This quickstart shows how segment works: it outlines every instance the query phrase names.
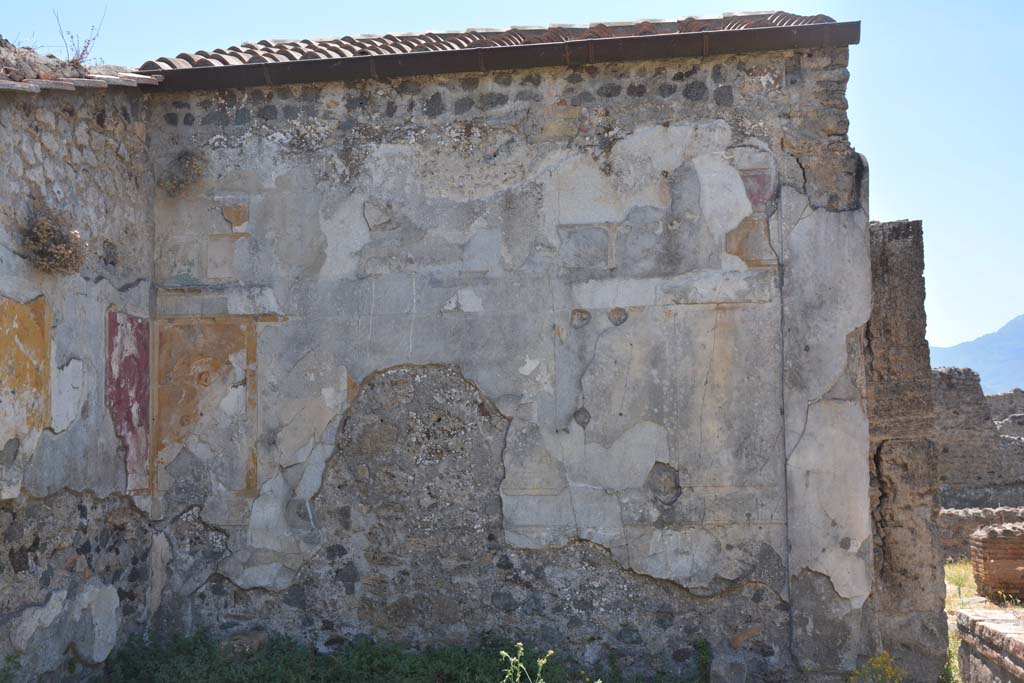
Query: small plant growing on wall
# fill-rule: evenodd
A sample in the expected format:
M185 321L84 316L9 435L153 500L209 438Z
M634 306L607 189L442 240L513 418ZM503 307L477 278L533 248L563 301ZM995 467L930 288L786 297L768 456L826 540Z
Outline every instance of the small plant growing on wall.
M853 672L850 679L850 683L903 683L903 672L896 665L891 655L884 652L868 660L864 665Z
M506 667L503 671L504 676L501 683L545 683L543 676L543 670L550 657L554 654L553 650L548 650L546 654L536 660L536 671L531 675L530 670L526 663L525 649L521 642L516 642L515 647L515 653L511 654L503 650L498 654ZM601 683L600 679L594 683Z
M27 260L40 270L52 273L75 273L81 268L85 256L84 243L78 230L73 229L64 216L45 206L40 201L35 201L29 221L23 230L22 244Z
M206 161L205 155L198 151L185 150L178 154L171 162L159 181L159 186L170 196L176 196L202 176Z

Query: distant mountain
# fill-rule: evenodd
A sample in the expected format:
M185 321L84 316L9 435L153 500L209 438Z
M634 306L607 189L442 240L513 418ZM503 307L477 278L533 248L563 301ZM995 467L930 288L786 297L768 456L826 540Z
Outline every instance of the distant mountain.
M931 363L933 367L965 367L973 369L979 373L983 390L986 394L1003 393L1019 387L1024 389L1024 314L1013 319L996 332L984 335L974 340L944 348L931 346Z

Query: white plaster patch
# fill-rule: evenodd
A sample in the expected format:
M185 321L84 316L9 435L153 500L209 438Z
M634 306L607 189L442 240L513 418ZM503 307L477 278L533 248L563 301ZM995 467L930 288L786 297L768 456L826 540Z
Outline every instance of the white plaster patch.
M115 586L102 584L96 580L92 580L78 596L74 604L73 621L81 623L82 619L87 619L86 637L78 639L76 643L78 653L90 663L102 663L116 644L120 620L120 602Z
M279 552L294 553L299 551L297 540L291 533L285 517L285 506L291 493L283 475L279 473L262 485L261 494L253 503L248 529L247 539L250 546Z
M149 582L147 586L145 610L146 608L146 620L150 619L158 612L161 603L162 595L168 577L168 564L172 558L172 551L165 532L154 535L149 555Z
M85 397L88 393L88 384L85 366L80 359L75 358L68 361L64 367L54 367L52 371L51 406L51 429L57 433L64 431L80 416L82 407Z
M523 496L502 494L502 510L507 542L514 547L531 548L555 547L565 545L577 537L577 528L570 494L567 490L557 495L544 496L528 495Z
M30 607L23 611L16 623L11 634L11 640L16 650L24 653L37 630L47 627L53 623L62 612L67 593L65 590L58 590L51 593L46 603L42 606Z
M688 529L652 529L641 557L636 562L643 572L655 577L673 580L683 585L691 586L695 585L704 586L726 569L726 564L721 553L721 545L715 536L707 530L698 528Z
M871 591L872 555L861 551L871 540L869 477L867 452L868 426L866 414L860 401L821 400L808 408L805 431L796 443L788 460L789 514L791 553L791 571L796 574L805 567L829 577L838 595L850 600L854 609L861 606Z
M518 371L521 375L530 376L537 368L540 364L541 360L531 358L527 356L523 365L519 367Z
M321 486L325 465L333 450L333 446L321 444L312 450L305 462L301 479L295 487L295 496L303 499L310 499L318 492Z
M232 579L241 589L262 588L277 590L283 590L291 584L295 572L280 562L271 563L247 567L237 576Z
M704 221L714 235L723 236L738 225L741 220L751 214L752 208L739 172L720 154L705 154L694 159L693 163L699 177L701 206ZM722 250L724 253L725 245L723 240Z
M325 208L321 212L320 227L327 241L325 260L318 274L321 279L340 279L354 277L357 270L360 250L370 240L370 230L364 215L364 204L367 198L363 195L355 194L345 200L331 213L327 213Z
M276 433L275 462L284 467L304 462L317 444L321 443L323 436L331 421L344 409L339 393L332 390L315 398L284 400L276 404L277 415L283 423Z
M230 417L235 417L244 413L246 400L246 386L235 386L230 388L218 404L221 412Z
M484 311L483 301L479 295L472 288L460 288L457 293L448 300L442 308L443 311L459 311L471 313L480 312Z
M491 229L477 229L465 244L463 251L463 270L473 272L482 272L494 275L501 271L502 238L500 230Z
M741 269L724 271L718 270L696 270L679 277L663 278L626 278L590 280L572 284L572 300L575 307L587 309L609 309L615 307L690 305L722 303L766 303L772 301L776 283L774 270L768 269L749 270L740 262Z
M723 120L697 124L675 124L668 126L657 125L641 127L620 141L612 148L611 159L617 182L622 190L628 193L644 192L653 182L664 183L662 173L670 173L680 166L685 160L694 156L720 150L729 143L731 135L728 125ZM659 191L667 191L667 185Z
M602 172L594 160L581 155L561 162L553 170L551 179L545 190L545 204L553 208L556 222L561 225L602 223L622 221L629 206L615 187L610 177Z
M247 315L278 314L282 312L271 287L253 286L247 286L243 288L233 287L227 290L227 313L231 315Z
M232 237L212 236L207 240L206 255L206 277L210 280L220 280L235 279L237 275L234 263L239 240Z
M667 431L662 425L647 421L641 421L626 431L607 448L598 443L586 442L582 450L565 452L563 461L570 483L587 485L614 491L642 487L647 476L656 461L671 462Z
M786 241L786 271L785 300L787 325L792 329L787 338L787 348L801 351L786 363L793 367L792 380L787 382L785 409L788 447L792 449L804 427L807 404L824 396L846 370L848 360L847 335L866 323L870 315L871 297L871 277L865 214L859 211L838 213L819 210L808 214L791 232ZM843 283L823 291L819 283Z

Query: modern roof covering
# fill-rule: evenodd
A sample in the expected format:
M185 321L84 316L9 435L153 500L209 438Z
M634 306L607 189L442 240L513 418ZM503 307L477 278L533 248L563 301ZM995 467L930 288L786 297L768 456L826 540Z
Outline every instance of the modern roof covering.
M780 12L761 12L714 17L599 24L583 26L554 25L547 28L471 29L464 31L297 40L268 40L150 60L141 66L140 72L165 74L163 89L228 87L446 73L693 56L856 44L859 40L859 22L838 23L826 15L803 16Z

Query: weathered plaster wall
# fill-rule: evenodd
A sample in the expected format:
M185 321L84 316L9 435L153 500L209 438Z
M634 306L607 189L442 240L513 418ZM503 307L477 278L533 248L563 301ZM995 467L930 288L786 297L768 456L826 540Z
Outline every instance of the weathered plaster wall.
M16 390L0 406L3 446L7 564L18 590L3 592L0 645L29 659L31 674L55 669L69 656L93 663L133 628L285 631L329 649L365 633L417 643L474 642L489 636L530 640L591 663L614 658L635 675L695 673L694 643L710 640L720 681L836 680L881 646L912 649L926 641L932 599L907 594L909 556L879 556L881 531L918 544L928 523L925 485L881 472L910 502L874 505L867 406L903 368L864 351L865 327L872 312L865 165L846 140L846 50L819 51L238 91L93 98L48 93L46 99L0 101L1 130L21 152L5 182L0 304L20 326L0 344ZM81 275L41 276L19 258L16 231L35 192L80 219L90 254ZM906 636L880 624L876 593L906 607Z
M871 602L881 643L912 681L931 682L937 680L945 661L947 630L944 602L943 558L937 526L935 420L929 352L926 337L923 231L920 220L870 224L873 296L871 317L864 335L866 350L867 401L870 424L870 451L872 516L874 523L874 553L875 581Z
M36 96L6 94L0 103L0 324L0 653L20 655L25 678L58 669L70 658L86 665L101 661L125 632L142 627L150 534L143 514L122 494L134 485L126 476L126 463L145 459L148 400L147 342L138 336L148 326L152 235L152 186L141 95L89 90L84 93L51 92ZM83 268L74 274L44 274L23 258L21 232L31 219L35 203L60 215L86 242ZM129 320L137 321L137 335L108 346L107 342ZM142 364L128 370L132 356Z
M941 500L944 507L955 508L1013 506L1024 506L1024 442L1014 436L1000 434L982 390L977 373L969 369L943 368L934 371L934 392L936 411L936 443L939 453L938 466Z
M874 647L865 606L874 572L860 335L871 310L864 165L846 141L846 50L684 61L153 97L151 123L157 182L155 257L156 410L149 512L170 522L183 510L222 532L223 554L187 599L163 602L168 622L208 623L221 630L275 624L322 644L342 642L365 631L418 641L466 641L512 629L593 661L617 651L637 671L686 669L693 641L708 637L727 681L846 671Z
M17 321L0 346L14 398L0 404L0 425L12 424L19 446L6 439L0 478L3 498L12 498L21 490L41 497L61 488L89 489L101 495L125 489L124 458L119 452L120 441L104 407L106 314L110 308L148 318L152 220L150 175L140 94L95 94L51 93L44 97L8 96L0 99L0 140L5 151L0 204L0 301L6 320ZM80 272L71 275L43 274L22 258L21 231L30 221L34 199L62 214L87 243L85 262Z

